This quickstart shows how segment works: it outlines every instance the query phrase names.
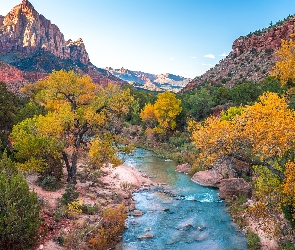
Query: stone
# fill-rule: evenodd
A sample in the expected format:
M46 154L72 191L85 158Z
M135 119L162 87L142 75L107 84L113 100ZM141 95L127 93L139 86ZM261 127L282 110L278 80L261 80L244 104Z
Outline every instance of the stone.
M245 196L249 198L251 197L252 193L251 187L249 183L247 182L242 178L232 178L228 179L225 179L220 182L219 191L220 200L221 199L230 199L235 196L237 197L241 196Z
M138 239L147 239L152 238L155 236L152 234L148 233L140 236L138 236Z
M144 213L142 211L138 210L134 210L133 212L133 216L142 216Z
M187 163L179 165L177 165L175 171L183 173L188 173L191 167L191 165Z
M223 178L223 176L215 171L213 170L206 170L204 171L200 171L194 174L192 178L190 179L194 182L200 185L210 187L219 187L220 183L220 182Z

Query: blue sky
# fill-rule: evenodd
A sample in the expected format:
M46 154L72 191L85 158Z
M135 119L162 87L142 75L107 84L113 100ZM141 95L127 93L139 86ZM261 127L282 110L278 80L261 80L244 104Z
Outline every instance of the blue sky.
M295 0L289 0L147 0L52 0L48 1L40 0L30 0L36 10L59 27L66 39L76 40L81 37L84 42L92 63L97 66L103 68L109 66L115 68L124 68L158 74L163 73L170 73L191 78L202 74L221 60L225 54L230 52L233 41L242 35L246 35L250 32L267 27L272 20L273 23L295 13ZM0 0L0 14L5 15L16 5L22 0Z

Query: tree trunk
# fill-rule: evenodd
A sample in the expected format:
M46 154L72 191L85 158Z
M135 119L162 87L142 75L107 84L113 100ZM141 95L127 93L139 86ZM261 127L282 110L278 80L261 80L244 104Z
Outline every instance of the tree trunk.
M76 178L77 160L77 153L75 150L72 155L72 160L71 165L68 159L68 157L66 153L64 152L62 153L63 159L65 163L67 170L68 177L67 178L67 182L72 184L76 184Z

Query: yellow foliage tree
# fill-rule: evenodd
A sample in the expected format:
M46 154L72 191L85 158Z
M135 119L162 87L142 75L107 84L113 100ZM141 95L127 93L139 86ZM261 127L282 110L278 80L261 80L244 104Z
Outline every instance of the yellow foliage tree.
M154 112L157 119L161 127L165 128L167 131L176 129L176 123L175 119L177 116L182 110L181 105L180 107L181 101L182 100L177 99L175 94L168 91L166 91L166 92L158 94L158 98L154 105Z
M254 105L245 107L241 114L236 116L231 120L221 120L215 117L210 117L203 123L198 123L194 128L192 136L193 140L200 151L200 159L207 167L223 155L228 155L248 162L252 165L263 165L282 178L284 178L283 173L273 167L271 164L279 158L283 157L286 152L293 149L295 136L295 119L294 112L288 108L285 98L277 96L277 94L268 92L262 95L259 100Z
M141 118L143 122L146 122L147 126L151 128L152 127L154 127L157 121L155 114L154 106L150 103L148 103L141 112L140 115Z
M46 79L35 84L29 84L24 88L24 92L28 94L36 101L45 107L47 111L46 115L32 118L14 127L10 137L13 147L18 150L17 155L21 161L25 162L32 158L36 158L36 155L29 154L30 158L27 157L23 149L30 150L31 143L19 136L21 134L29 134L31 137L38 138L37 142L41 145L42 139L47 138L51 140L59 146L57 151L64 161L68 172L68 182L76 183L76 171L79 152L81 149L89 150L89 145L95 145L104 147L107 145L112 146L110 142L106 143L102 143L102 139L112 140L113 136L102 136L109 133L114 125L115 118L128 112L130 103L134 100L129 90L123 90L117 85L109 85L105 87L95 85L91 80L89 76L82 76L72 71L65 72L64 70L52 72ZM97 154L101 152L98 148L95 152L92 148L91 153L94 162L98 163L102 163L101 158ZM113 159L114 150L108 150L109 158L103 155L103 160ZM37 158L41 160L44 159L41 152ZM58 148L52 142L52 148ZM29 127L24 125L26 123L32 124ZM97 135L99 139L94 139Z
M286 160L293 160L295 136L295 116L294 111L288 108L287 102L284 97L280 97L275 93L266 92L260 97L258 102L251 106L246 106L240 113L235 115L229 119L222 119L215 117L210 117L201 123L192 123L193 129L192 138L199 151L197 163L205 167L209 166L218 159L224 156L232 157L239 160L249 163L253 168L258 177L256 177L256 194L258 197L258 202L248 210L250 214L257 217L263 218L263 223L273 224L276 218L267 221L275 211L279 211L286 201L283 197L287 194L292 197L295 197L294 186L295 186L294 167L294 163L289 161L286 165Z
M295 43L292 39L295 35L295 33L291 35L291 39L289 40L282 40L282 43L281 48L276 51L275 54L279 59L279 60L271 71L270 74L275 77L279 79L284 84L285 84L289 81L294 84L295 76Z
M175 94L168 91L158 94L158 98L154 105L148 103L141 112L140 115L142 121L146 122L147 126L149 127L147 131L151 132L158 134L164 134L171 131L175 130L177 124L175 120L182 110L181 105L181 100L177 99Z

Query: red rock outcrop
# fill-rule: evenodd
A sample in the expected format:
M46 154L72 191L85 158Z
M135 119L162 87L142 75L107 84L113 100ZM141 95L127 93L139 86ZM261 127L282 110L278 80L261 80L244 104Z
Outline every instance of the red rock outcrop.
M0 60L7 63L0 65L0 81L6 82L8 86L13 92L17 92L24 84L31 83L44 79L53 70L73 70L81 74L87 74L92 78L93 82L98 84L117 83L123 85L128 83L114 76L107 71L96 67L90 62L89 57L82 39L81 38L76 41L69 40L65 41L64 36L56 25L53 24L42 15L37 12L28 0L23 0L20 4L14 7L5 17L0 16Z
M0 61L0 82L5 82L7 86L8 89L14 93L18 93L20 89L21 88L28 82L24 79L23 72L12 66Z
M183 91L188 91L203 83L210 84L221 83L230 86L236 83L241 82L250 81L261 82L268 76L271 69L274 66L277 59L273 52L279 48L280 48L282 39L286 40L290 39L290 34L294 33L294 27L295 17L291 16L284 22L280 25L273 26L246 36L241 36L233 42L232 50L227 57L219 62L219 63L202 75L194 79L185 87Z
M232 178L228 179L225 179L221 181L219 188L219 195L221 199L231 199L235 197L245 196L249 198L251 197L252 193L251 187L250 184L243 179L241 178Z
M20 4L14 7L4 18L0 18L0 24L2 19L3 24L0 29L0 53L15 51L26 54L34 53L38 50L43 49L50 52L56 56L63 59L70 59L78 61L84 64L89 64L89 58L82 40L82 38L75 42L71 41L65 41L64 36L56 25L53 24L42 15L39 14L28 0L23 0Z

